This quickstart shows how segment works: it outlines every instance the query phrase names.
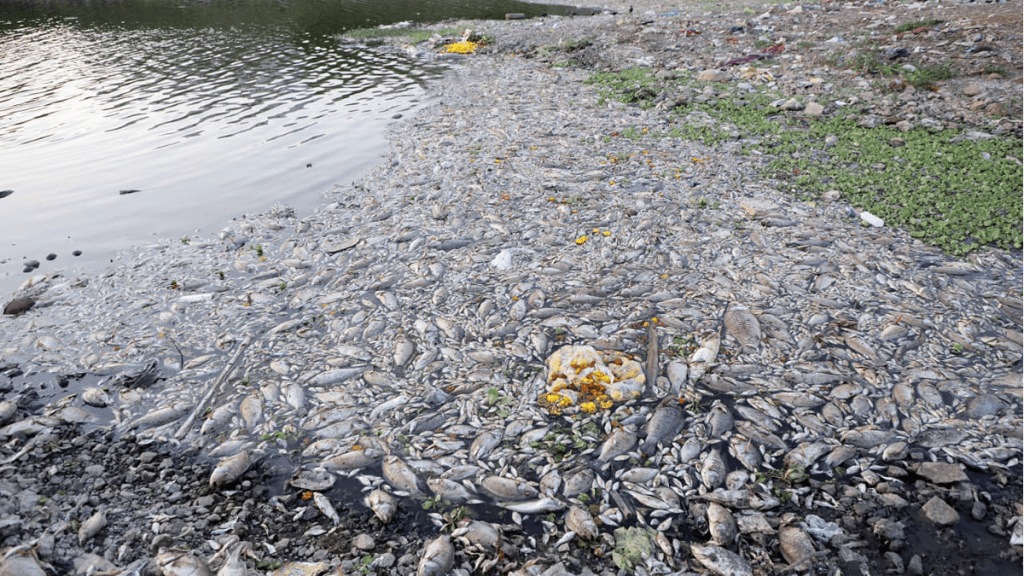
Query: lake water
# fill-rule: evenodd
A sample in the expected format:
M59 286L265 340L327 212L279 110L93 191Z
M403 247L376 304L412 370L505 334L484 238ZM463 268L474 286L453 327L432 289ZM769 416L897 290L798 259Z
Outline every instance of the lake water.
M331 0L37 0L25 3L2 0L0 4L0 190L13 192L0 200L0 301L30 275L23 271L26 260L40 261L39 273L74 267L97 269L122 249L158 238L219 231L233 216L264 211L278 201L308 214L332 186L354 181L379 159L385 148L384 127L394 117L409 113L422 103L425 83L440 70L401 54L339 43L336 35L347 30L408 20L430 22L451 18L502 18L507 12L566 14L576 10L570 7L483 0L401 0L389 1Z

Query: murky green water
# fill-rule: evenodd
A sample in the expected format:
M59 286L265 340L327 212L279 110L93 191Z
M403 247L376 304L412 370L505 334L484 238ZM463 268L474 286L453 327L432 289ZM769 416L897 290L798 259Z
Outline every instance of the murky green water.
M396 53L340 44L335 36L345 30L409 20L425 22L454 18L502 18L506 12L566 14L574 8L494 1L188 0L0 1L0 189L14 192L0 200L0 295L9 293L25 278L24 261L39 260L43 272L73 264L95 267L121 249L158 237L217 231L236 215L262 211L279 201L306 214L332 186L356 180L384 151L383 126L394 116L410 113L423 99L423 85L438 69Z

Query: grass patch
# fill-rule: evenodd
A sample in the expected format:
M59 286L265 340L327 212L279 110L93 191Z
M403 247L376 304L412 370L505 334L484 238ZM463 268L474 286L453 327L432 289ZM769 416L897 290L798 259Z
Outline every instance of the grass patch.
M658 95L661 85L649 67L634 67L624 69L618 72L609 72L595 73L585 83L596 86L600 97L599 104L603 105L610 99L635 104L644 109L652 107L654 98Z
M791 192L812 199L833 189L854 206L883 218L889 226L904 227L910 235L959 257L985 245L1014 250L1022 247L1021 221L1024 217L1024 200L1019 190L1024 174L1021 164L1022 139L1013 135L983 139L967 139L961 129L932 132L919 128L903 133L892 127L866 128L857 125L854 115L813 118L781 112L770 104L781 95L766 93L721 96L706 102L696 100L675 109L673 126L665 130L644 132L627 129L621 135L633 139L669 137L700 141L712 147L737 136L758 143L757 148L768 156L763 173L783 183ZM615 73L596 73L587 82L596 86L603 99L612 99L649 108L662 91L692 86L690 77L661 83L647 68L631 68ZM953 76L950 66L922 67L906 79L919 87ZM827 136L836 138L831 148L824 145ZM731 89L722 85L720 93Z
M914 21L904 23L898 26L894 29L894 33L902 33L921 28L933 27L943 22L942 20L934 19L928 19L924 20Z
M906 73L905 78L908 83L919 89L931 87L938 81L954 78L956 74L952 67L948 64L944 64L922 67Z

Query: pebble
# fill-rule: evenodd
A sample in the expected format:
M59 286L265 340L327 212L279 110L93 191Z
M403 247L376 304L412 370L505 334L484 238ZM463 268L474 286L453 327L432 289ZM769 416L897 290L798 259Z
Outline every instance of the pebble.
M947 526L955 524L959 521L959 514L940 497L935 496L926 503L922 508L923 513L930 521L939 526Z

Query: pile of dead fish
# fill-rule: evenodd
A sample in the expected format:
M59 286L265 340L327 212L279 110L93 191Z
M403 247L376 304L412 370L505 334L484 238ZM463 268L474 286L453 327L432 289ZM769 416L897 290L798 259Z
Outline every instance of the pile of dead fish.
M42 277L33 280L35 307L0 324L4 361L30 371L110 373L102 384L56 401L42 414L25 415L15 394L0 406L0 441L18 442L62 422L103 425L99 410L108 410L116 431L153 444L195 447L210 461L209 488L230 492L240 480L259 478L261 463L282 456L292 463L289 506L315 506L325 527L340 523L339 508L362 507L386 525L406 511L430 506L439 536L424 544L416 570L422 576L472 568L532 571L525 564L586 554L616 568L659 574L689 569L736 575L862 563L865 531L882 534L898 557L907 538L874 516L849 514L855 500L905 517L922 485L947 508L969 481L928 478L935 463L991 477L1019 478L1021 463L1020 259L993 250L956 262L894 230L863 228L846 205L800 201L759 183L754 168L729 158L678 166L678 158L708 158L700 144L668 139L604 139L609 132L661 121L654 111L600 105L579 74L508 57L493 69L465 68L440 92L439 103L399 129L388 161L360 185L336 190L325 208L303 219L285 208L235 221L216 238L162 242L139 250L104 277L83 281ZM553 412L537 400L550 391L544 360L565 344L649 359L643 394L602 410ZM979 516L1000 525L1007 547L1021 543L1021 518L1012 512ZM342 478L359 481L363 492L351 501L332 501L330 490ZM178 575L169 566L192 562L190 553L166 550L159 570ZM223 557L237 560L251 543L237 543ZM15 548L2 566L31 562ZM610 154L646 160L609 164ZM992 502L975 488L970 497L984 506ZM481 520L495 506L503 519ZM935 503L937 523L950 516Z

